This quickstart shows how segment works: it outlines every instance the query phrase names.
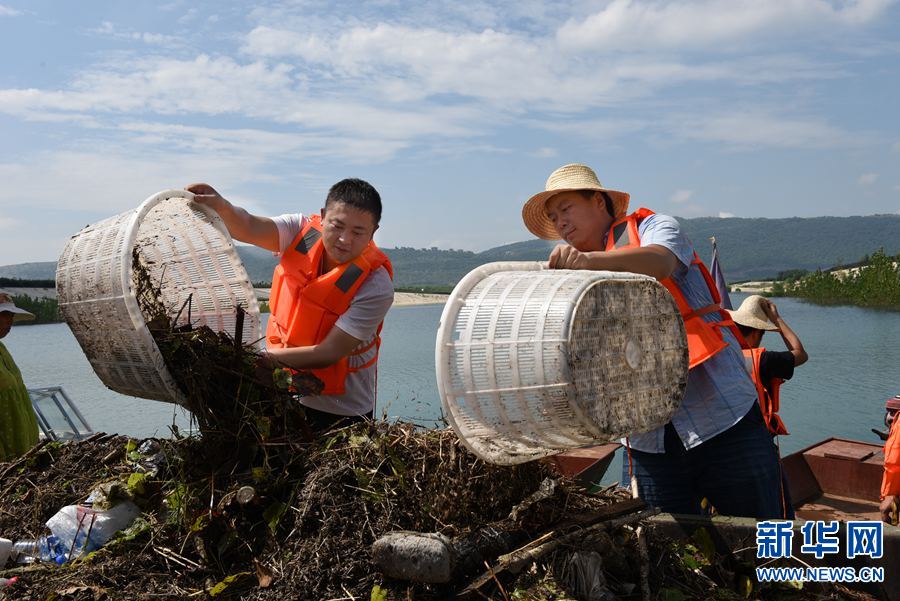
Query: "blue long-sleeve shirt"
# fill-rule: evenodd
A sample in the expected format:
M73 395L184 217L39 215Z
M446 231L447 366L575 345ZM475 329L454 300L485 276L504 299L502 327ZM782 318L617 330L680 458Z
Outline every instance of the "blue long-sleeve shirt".
M728 328L719 328L729 346L698 366L689 371L684 400L671 421L685 448L693 448L723 432L735 424L749 411L756 399L755 387L744 366L744 359L738 342ZM672 277L694 310L711 304L713 299L698 266L691 265L694 250L691 243L683 233L676 219L670 216L655 214L643 220L638 229L642 247L654 244L670 250L680 261ZM648 432L630 436L630 446L637 450L654 453L664 453L664 429L661 427ZM717 313L704 316L705 321L715 322L721 319Z

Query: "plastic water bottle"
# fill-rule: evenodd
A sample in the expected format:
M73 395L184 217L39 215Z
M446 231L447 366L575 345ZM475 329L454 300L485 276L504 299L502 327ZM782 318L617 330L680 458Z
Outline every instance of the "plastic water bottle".
M67 559L65 550L56 536L42 536L37 539L23 539L14 543L12 551L12 555L18 564L29 564L37 562L54 562L60 564L64 563Z

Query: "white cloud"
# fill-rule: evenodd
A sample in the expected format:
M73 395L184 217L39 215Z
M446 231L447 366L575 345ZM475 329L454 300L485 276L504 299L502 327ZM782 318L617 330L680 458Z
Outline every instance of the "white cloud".
M0 17L7 17L22 16L23 12L12 8L5 5L0 5Z
M89 30L87 32L121 40L136 41L148 44L168 47L172 48L176 47L180 47L184 45L180 37L158 33L144 32L140 32L132 30L120 31L111 21L104 21L97 27Z
M674 203L679 204L683 204L693 197L694 193L693 190L680 189L674 192L671 196L669 200Z
M184 25L189 23L193 21L197 16L199 12L197 8L189 8L177 21L179 25Z
M686 203L678 206L678 208L673 212L677 214L677 216L689 218L696 217L709 216L710 212L704 207L700 205L692 203Z
M829 148L841 146L850 146L860 143L863 137L858 134L844 131L820 120L806 117L791 117L768 112L764 110L751 110L726 113L676 117L671 119L668 126L670 132L680 138L722 143L742 148L774 147L795 148Z
M557 35L561 45L582 49L613 51L628 49L645 50L654 48L695 49L713 46L720 50L725 45L770 38L775 35L786 35L826 28L856 27L872 22L885 12L894 0L850 0L836 4L825 0L696 0L684 2L613 0L597 13L572 18L559 28Z
M897 152L900 153L900 141L896 142L895 142L892 147L893 152Z
M490 119L482 110L467 106L392 106L373 101L369 96L303 90L293 76L293 66L281 63L269 66L261 61L242 64L230 58L201 55L191 61L154 57L123 64L112 64L83 73L67 91L47 91L35 89L0 89L0 112L36 120L71 118L84 119L86 113L108 113L110 117L148 112L164 115L202 114L214 116L231 114L296 126L295 132L353 136L374 147L383 142L386 148L404 146L419 138L474 137Z
M880 174L869 172L871 173L865 173L859 176L858 183L863 186L869 186L874 184L878 179Z
M719 212L718 215L719 218L732 218L736 217L736 215L732 213L728 212Z
M551 158L555 157L559 155L558 149L549 147L542 147L533 152L531 155L540 158Z
M0 230L5 229L11 229L21 224L21 221L17 219L1 216L0 217Z
M0 178L9 184L0 189L0 205L42 210L77 210L109 216L133 208L152 192L172 188L179 188L199 178L206 179L225 189L264 178L264 158L249 154L238 156L217 152L195 153L171 151L154 151L143 147L99 146L95 151L50 151L27 157L17 163L0 163Z
M900 192L900 184L893 186L893 188L894 190Z

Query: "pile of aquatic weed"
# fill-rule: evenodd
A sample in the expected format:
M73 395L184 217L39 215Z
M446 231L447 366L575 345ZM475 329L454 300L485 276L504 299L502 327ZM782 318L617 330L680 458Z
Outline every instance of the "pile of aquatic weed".
M11 599L183 599L212 597L255 599L449 599L461 594L470 599L742 599L863 599L867 597L841 589L798 590L787 587L753 588L747 567L710 549L702 538L674 542L657 535L643 518L654 513L619 490L588 496L571 482L559 480L540 461L509 468L485 464L466 451L451 430L419 430L410 425L356 424L309 443L284 445L278 461L240 471L209 462L201 451L202 438L139 441L101 435L90 441L39 446L15 462L0 465L3 487L0 499L0 533L11 539L41 535L44 522L64 505L81 502L97 485L115 483L143 509L140 518L102 548L63 565L43 564L0 570L0 577L20 576L4 594ZM485 554L482 565L445 584L412 584L385 577L371 559L371 545L382 535L399 530L441 533L456 541L493 529L516 533L526 540L500 557Z
M134 501L143 511L136 521L97 551L73 557L67 564L43 563L0 570L0 578L20 577L2 593L6 599L181 599L210 598L343 600L436 599L587 599L591 600L788 599L855 598L843 589L796 590L785 587L756 588L750 579L751 567L711 549L704 539L668 541L645 521L656 512L619 490L608 489L590 496L572 482L561 479L540 461L507 468L483 463L466 450L451 430L423 430L407 424L362 423L314 438L305 435L302 410L291 392L260 379L255 352L241 343L240 327L234 337L218 334L164 311L157 290L139 269L134 274L147 323L198 424L199 436L139 440L100 434L80 443L42 443L21 458L0 466L0 536L19 540L44 534L44 523L63 506L81 503L97 488ZM391 579L373 562L372 547L382 536L395 531L438 533L453 541L457 567L448 583L420 584ZM180 310L190 312L190 298Z
M260 357L254 346L255 340L243 341L244 311L236 307L236 332L215 332L206 325L197 325L192 317L194 299L189 295L181 307L167 307L163 301L160 283L153 280L144 258L137 247L133 252L132 271L133 289L146 324L165 362L166 366L182 393L182 403L190 412L199 432L207 440L203 452L220 459L228 456L238 463L252 461L262 445L281 443L299 436L309 439L311 435L298 400L297 395L314 395L321 392L323 383L310 372L291 374L286 370L262 369L259 364Z

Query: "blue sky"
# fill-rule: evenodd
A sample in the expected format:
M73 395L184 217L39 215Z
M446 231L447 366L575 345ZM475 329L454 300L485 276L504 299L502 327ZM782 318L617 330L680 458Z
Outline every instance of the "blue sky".
M67 238L85 225L130 209L157 191L206 180L233 201L261 214L317 211L330 184L344 177L366 178L381 191L386 211L377 239L380 245L480 249L530 238L520 219L521 203L541 189L551 170L570 161L592 164L604 185L632 193L632 204L679 216L771 217L899 213L900 205L900 8L895 0L510 1L368 2L317 1L199 2L0 0L0 264L56 260Z

